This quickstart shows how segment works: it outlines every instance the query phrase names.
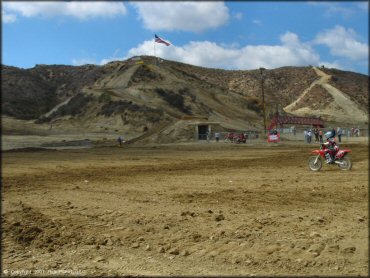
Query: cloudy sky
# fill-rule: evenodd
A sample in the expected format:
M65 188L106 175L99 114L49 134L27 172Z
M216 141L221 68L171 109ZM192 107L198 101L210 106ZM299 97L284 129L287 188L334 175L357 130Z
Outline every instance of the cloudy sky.
M284 66L296 66L319 65L368 74L369 47L368 22L369 10L368 1L350 2L258 2L254 1L236 2L209 1L205 2L138 2L123 1L105 2L72 1L48 2L20 2L2 1L2 64L29 68L39 64L58 64L71 65L94 64L101 65L113 60L122 60L137 55L153 55L168 59L205 67L232 69L255 69L261 67L272 69ZM170 46L154 42L154 33L170 42Z

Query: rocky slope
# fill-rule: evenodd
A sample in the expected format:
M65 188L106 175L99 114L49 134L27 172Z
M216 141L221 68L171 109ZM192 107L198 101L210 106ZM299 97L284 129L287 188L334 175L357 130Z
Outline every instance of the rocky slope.
M23 69L2 65L2 117L27 121L35 126L47 126L66 131L82 131L98 132L115 131L130 134L132 138L146 136L163 137L160 133L173 134L182 134L181 130L187 129L190 121L199 120L217 122L226 129L261 129L262 118L261 73L259 69L246 71L230 71L198 67L177 62L156 59L149 56L142 56L124 61L114 61L103 66L87 65L77 67L58 65L39 65L30 69ZM366 124L368 120L367 114L368 100L368 76L334 69L319 69L311 67L284 67L270 70L263 70L263 77L267 117L267 120L276 112L308 116L320 116L331 122ZM3 134L11 129L3 119Z

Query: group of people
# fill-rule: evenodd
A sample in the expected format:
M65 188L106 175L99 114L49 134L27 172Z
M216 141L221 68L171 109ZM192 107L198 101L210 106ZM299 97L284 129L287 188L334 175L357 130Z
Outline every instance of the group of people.
M315 128L313 130L311 129L305 129L304 132L304 139L306 143L311 143L312 141L312 140L313 135L315 138L315 142L318 142L323 143L323 131L321 129Z
M324 143L323 142L323 132L322 130L318 128L313 128L315 129L305 129L304 132L304 139L306 143L310 143L312 142L312 138L314 135L315 141L316 142ZM339 126L336 131L334 127L330 132L333 134L334 137L338 136L338 141L341 142L342 140L342 136L344 133L343 131Z
M352 137L359 137L360 135L360 130L357 126L357 128L352 127L349 131L348 129L349 136Z

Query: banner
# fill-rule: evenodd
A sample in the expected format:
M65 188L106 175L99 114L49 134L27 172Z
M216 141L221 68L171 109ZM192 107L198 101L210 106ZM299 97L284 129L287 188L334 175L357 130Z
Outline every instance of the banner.
M269 134L268 137L268 142L279 142L280 140L280 133L275 134L277 135L273 134Z

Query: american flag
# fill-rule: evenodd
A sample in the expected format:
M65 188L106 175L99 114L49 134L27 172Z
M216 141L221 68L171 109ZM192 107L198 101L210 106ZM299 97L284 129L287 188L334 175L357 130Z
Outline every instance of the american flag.
M164 44L167 46L171 45L170 44L170 43L162 39L155 34L155 42L159 43L163 43Z

